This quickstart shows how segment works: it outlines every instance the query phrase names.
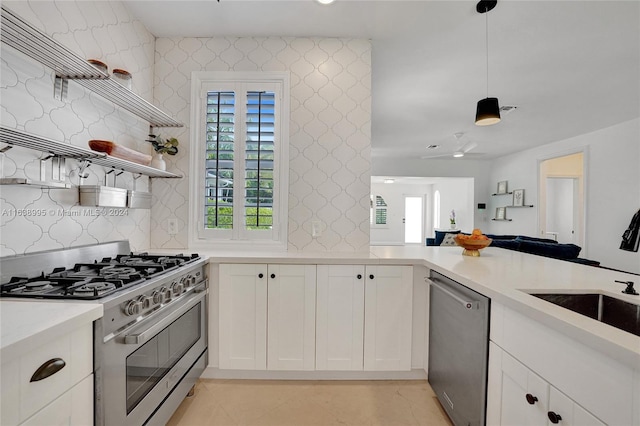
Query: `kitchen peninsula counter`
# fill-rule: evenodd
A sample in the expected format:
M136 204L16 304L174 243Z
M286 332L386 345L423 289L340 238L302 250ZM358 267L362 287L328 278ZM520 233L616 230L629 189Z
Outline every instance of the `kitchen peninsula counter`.
M0 300L0 352L2 359L11 359L21 354L26 353L37 347L45 340L60 336L86 324L90 324L103 315L103 308L101 304L92 303L54 302L47 302L40 300L29 301L24 299L18 300L14 299L10 300Z
M625 364L640 371L640 337L586 317L527 294L528 291L577 293L596 292L610 295L635 304L640 304L640 296L621 294L625 286L614 281L634 281L640 289L640 277L636 275L498 248L488 247L482 250L480 257L462 256L462 247L390 246L372 246L368 252L343 253L339 252L290 252L181 249L169 250L151 249L156 253L196 252L207 257L212 264L227 263L344 264L384 265L410 265L423 266L441 273L455 280L505 306L521 313Z

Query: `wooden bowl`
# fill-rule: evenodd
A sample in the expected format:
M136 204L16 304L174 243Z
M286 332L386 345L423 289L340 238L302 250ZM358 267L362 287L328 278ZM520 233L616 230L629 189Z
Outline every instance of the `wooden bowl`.
M492 241L491 239L460 239L458 235L454 239L456 244L464 248L462 255L477 257L480 256L480 250L490 245Z

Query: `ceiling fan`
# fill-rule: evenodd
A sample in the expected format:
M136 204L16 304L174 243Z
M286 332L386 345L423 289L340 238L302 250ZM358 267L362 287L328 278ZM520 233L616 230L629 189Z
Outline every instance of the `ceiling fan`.
M446 157L450 157L459 158L467 156L468 157L472 156L476 157L484 155L484 153L471 153L470 151L477 147L477 142L469 141L461 145L461 140L464 134L463 132L459 132L454 134L457 141L457 145L454 151L446 153L438 154L433 155L421 156L421 159L426 159Z

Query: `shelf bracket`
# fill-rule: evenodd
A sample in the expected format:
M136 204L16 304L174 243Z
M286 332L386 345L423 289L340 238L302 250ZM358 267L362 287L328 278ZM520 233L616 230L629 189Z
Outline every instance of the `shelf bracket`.
M109 171L105 172L105 186L108 186L108 175L113 174L114 176L113 182L113 186L116 187L116 181L117 177L124 173L124 170L122 170L118 172L117 169L113 168L112 167Z
M2 154L8 151L13 148L13 146L8 144L5 147L1 148L0 149L0 154Z
M56 75L54 85L54 99L61 101L64 101L67 95L68 89L68 79Z
M133 175L133 191L136 191L137 180L143 176L143 174L141 173L136 174L138 175Z

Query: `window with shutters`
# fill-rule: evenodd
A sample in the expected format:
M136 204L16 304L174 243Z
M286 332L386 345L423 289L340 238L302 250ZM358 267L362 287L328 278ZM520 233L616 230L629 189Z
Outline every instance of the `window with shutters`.
M198 130L193 133L196 138L192 155L192 163L199 172L195 190L198 195L198 209L192 215L198 228L193 237L199 241L215 239L242 242L260 241L264 245L275 242L279 246L286 245L288 174L288 120L283 120L288 114L288 73L236 73L194 73L192 84L192 115L197 115L197 119L191 118Z
M386 227L387 223L387 205L385 201L382 196L378 195L371 195L370 202L370 225L373 227Z

